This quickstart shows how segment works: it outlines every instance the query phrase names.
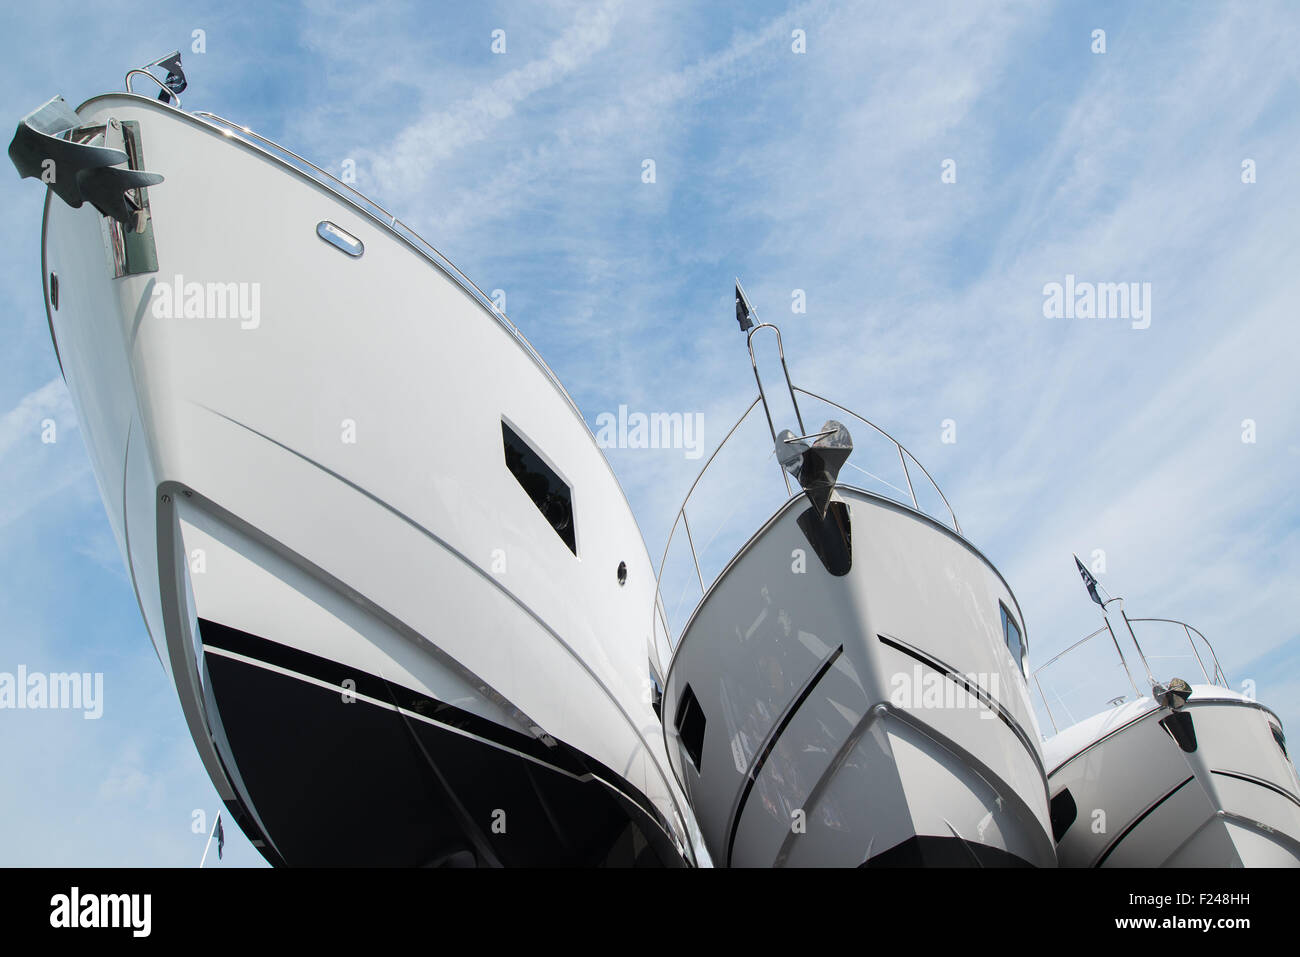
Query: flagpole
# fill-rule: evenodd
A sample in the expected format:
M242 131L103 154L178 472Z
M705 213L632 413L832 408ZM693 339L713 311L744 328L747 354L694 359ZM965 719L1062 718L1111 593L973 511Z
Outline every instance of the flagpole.
M1132 640L1142 660L1149 680L1154 688L1158 683L1152 673L1144 653L1137 639L1125 610L1121 607L1120 612Z
M1113 629L1107 616L1103 612L1103 620L1118 655L1135 694L1138 698L1142 697L1142 693L1139 689L1131 674Z
M211 829L199 867L202 869L206 861L206 858L209 852L212 841L216 834L220 823L221 815L221 811L219 811L214 823L214 825Z
M1123 619L1134 646L1139 655L1154 693L1157 682L1154 677L1124 609L1124 600L1119 597L1112 597L1104 587L1085 567L1077 555L1073 555L1076 566L1092 599L1102 609L1104 622L1135 694L1141 697L1141 693L1132 676L1110 621L1111 611L1118 611ZM1101 593L1106 595L1103 601Z

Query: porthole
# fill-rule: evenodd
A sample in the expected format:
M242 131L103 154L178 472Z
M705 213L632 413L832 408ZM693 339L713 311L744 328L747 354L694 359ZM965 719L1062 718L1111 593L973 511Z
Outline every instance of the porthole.
M627 575L627 567L625 562L621 561L620 562L617 569L617 579L620 586L626 585Z

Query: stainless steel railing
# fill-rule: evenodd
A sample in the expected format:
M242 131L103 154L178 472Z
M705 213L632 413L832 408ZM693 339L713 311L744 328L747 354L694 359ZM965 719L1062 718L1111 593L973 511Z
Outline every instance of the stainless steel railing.
M870 494L878 494L907 506L961 533L960 525L951 506L932 476L901 443L873 423L836 402L790 383L786 370L787 383L800 426L803 431L803 415L799 411L799 397L822 403L854 421L846 422L852 434L858 423L887 443L898 457L903 479L902 484L896 484L854 461L854 457L865 450L860 446L845 464L871 479L878 487L869 489L849 482L840 481L839 486ZM692 483L675 515L657 572L653 623L656 645L663 640L667 647L660 647L658 653L665 662L675 648L679 635L674 634L663 600L664 579L670 553L679 530L683 531L701 600L717 578L716 574L705 577L696 538L696 528L689 517L688 510L719 455L732 444L738 432L759 406L763 406L768 434L774 438L775 430L761 382L758 378L759 392L708 458ZM802 490L792 487L783 468L778 461L776 466L785 481L785 496L771 497L771 510L764 518L778 513L794 498L803 495ZM913 480L913 466L935 492L940 508L927 508L918 498ZM767 456L775 459L775 446L768 446ZM756 534L763 522L748 530Z
M385 229L421 255L460 286L512 336L546 375L581 419L582 413L557 376L528 340L497 304L444 255L393 214L352 186L301 156L249 128L211 112L199 111L185 114L199 119L225 135L237 138L267 156L306 175ZM152 79L157 80L152 74L144 73Z
M175 100L175 107L181 110L181 100L179 94L170 89L162 80L147 70L143 69L133 69L128 71L125 77L124 84L127 92L132 94L131 80L133 76L144 76L158 84L161 89L166 93L168 97Z
M1034 670L1032 674L1035 687L1054 731L1060 731L1046 691L1043 687L1040 677L1044 672L1102 635L1107 635L1117 661L1125 673L1129 684L1138 698L1143 694L1129 667L1128 661L1114 632L1108 622L1100 628L1075 642ZM1130 627L1156 623L1171 625L1181 629L1186 640L1207 684L1228 688L1228 679L1209 640L1196 628L1180 620L1157 618L1129 618ZM1110 691L1103 691L1096 695L1096 707L1100 708L1102 700L1112 707L1126 699L1127 694L1106 698ZM1077 723L1058 694L1058 706L1064 708L1072 723ZM1134 638L1144 628L1134 627ZM1098 712L1090 712L1086 717ZM1141 646L1136 649L1141 653Z

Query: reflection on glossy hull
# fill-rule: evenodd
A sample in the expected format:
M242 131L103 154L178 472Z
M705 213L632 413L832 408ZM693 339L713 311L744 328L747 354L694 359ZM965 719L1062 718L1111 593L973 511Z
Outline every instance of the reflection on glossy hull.
M1023 675L1003 640L999 606L1016 604L1000 577L962 537L911 509L843 486L835 490L851 528L852 563L842 574L810 555L805 566L791 558L809 547L808 502L798 495L769 522L714 582L683 633L667 680L663 709L669 753L714 861L719 866L797 866L1054 864L1043 770ZM938 567L950 572L942 582L933 578Z
M164 174L133 195L127 224L49 194L42 237L50 326L99 487L150 635L181 702L191 736L217 791L256 846L273 863L645 864L693 862L689 816L668 770L660 728L645 689L648 667L644 611L653 601L653 572L634 518L604 456L563 387L517 331L466 278L399 223L313 167L238 126L129 94L106 94L84 103L72 121L87 142L126 130L133 147L103 155Z
M1207 685L1194 685L1191 699L1175 713L1145 697L1091 718L1046 743L1060 863L1067 867L1195 867L1300 866L1300 782L1285 750L1279 720L1268 709L1229 690Z

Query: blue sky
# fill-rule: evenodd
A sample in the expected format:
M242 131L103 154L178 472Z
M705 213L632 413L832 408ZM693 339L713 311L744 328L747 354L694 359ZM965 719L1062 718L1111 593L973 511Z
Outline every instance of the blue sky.
M47 3L0 13L10 123L57 92L73 103L121 85L123 73L180 46L190 84L183 103L243 122L335 172L352 159L360 187L419 231L486 289L505 289L508 312L564 381L590 423L615 410L704 412L706 446L716 443L752 396L753 382L731 311L731 276L740 275L762 317L781 323L796 382L859 411L899 437L940 482L970 538L1001 568L1021 603L1036 662L1101 624L1069 558L1106 550L1105 587L1126 597L1131 614L1189 619L1210 637L1235 685L1248 678L1294 733L1300 726L1300 439L1297 223L1300 183L1294 172L1300 12L1290 4L740 4L549 3L452 5ZM104 671L105 716L89 722L76 713L0 711L0 864L197 864L205 836L191 832L191 812L218 806L142 624L101 504L46 332L39 276L40 188L0 174L8 235L0 265L0 670ZM700 463L675 450L610 450L656 560L681 497ZM1151 283L1151 327L1120 320L1045 319L1042 286L1071 274L1083 281ZM232 826L224 866L261 862ZM39 441L44 418L58 422L58 442ZM806 291L807 313L790 313L793 289ZM506 30L506 54L490 52L494 29ZM193 30L206 31L206 53L190 52ZM1258 441L1242 443L1242 420L1255 420ZM956 421L957 442L941 442L943 420ZM794 29L806 31L807 53L791 51ZM956 183L941 182L943 160L956 161ZM1089 50L1097 28L1106 30L1106 53ZM1254 160L1257 182L1242 183L1243 160ZM655 160L656 182L642 183L643 160Z

